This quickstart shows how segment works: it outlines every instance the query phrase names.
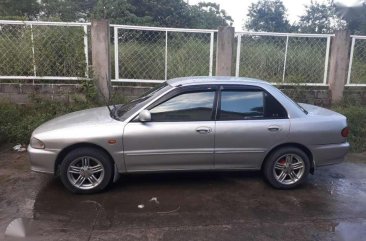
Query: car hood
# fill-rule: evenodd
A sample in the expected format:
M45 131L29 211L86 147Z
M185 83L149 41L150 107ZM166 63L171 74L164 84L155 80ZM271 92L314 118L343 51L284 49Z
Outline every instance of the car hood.
M61 129L80 126L84 126L88 125L89 126L94 125L105 124L109 122L117 121L111 117L109 111L106 107L99 107L97 108L88 109L67 114L56 118L44 123L36 129L33 133L33 135L40 133Z

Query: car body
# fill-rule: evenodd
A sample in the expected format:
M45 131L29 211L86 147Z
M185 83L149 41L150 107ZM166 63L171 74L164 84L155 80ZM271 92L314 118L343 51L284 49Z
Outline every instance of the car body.
M338 163L344 160L349 148L347 140L348 129L346 117L328 109L306 104L297 104L274 86L266 82L253 79L229 77L187 77L169 80L141 97L124 105L117 106L110 112L107 107L102 107L75 112L54 119L43 124L34 131L28 148L32 171L64 175L64 181L75 182L80 172L86 173L85 180L92 175L87 166L82 170L83 163L79 163L76 176L67 173L70 168L66 166L62 174L62 165L69 153L78 149L87 148L85 156L99 160L87 150L96 150L104 155L101 159L108 159L112 166L108 183L121 173L196 170L263 170L266 160L277 155L277 161L270 161L274 165L282 165L287 174L291 174L292 169L290 164L286 164L284 160L294 158L295 162L301 159L303 165L302 176L297 179L293 176L286 175L286 180L293 180L286 183L280 183L275 187L284 188L297 186L306 174L313 171L316 167ZM74 192L93 192L99 184L90 182L89 186L81 189L74 185L69 185ZM291 157L285 150L282 159L278 156L285 148L292 148ZM268 168L268 173L277 174L273 166ZM94 162L95 166L104 164L100 162ZM84 154L73 154L75 158Z

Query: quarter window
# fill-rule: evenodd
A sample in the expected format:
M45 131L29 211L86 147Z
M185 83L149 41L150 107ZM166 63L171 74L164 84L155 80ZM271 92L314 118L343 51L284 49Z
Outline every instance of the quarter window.
M155 107L150 110L152 118L152 121L159 122L167 122L190 121L207 121L211 120L212 113L213 109L213 105L215 97L215 91L206 91L204 92L190 92L181 94L174 97L166 101Z

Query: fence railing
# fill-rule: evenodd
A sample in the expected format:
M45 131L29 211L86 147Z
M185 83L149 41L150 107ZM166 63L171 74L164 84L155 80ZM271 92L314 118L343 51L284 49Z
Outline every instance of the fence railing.
M214 50L214 39L216 30L169 28L147 27L119 25L111 25L113 28L114 38L113 42L114 50L114 72L112 81L121 82L162 82L170 78L185 76L200 75L207 75L212 76L213 72Z
M330 43L332 34L306 34L284 33L269 33L247 32L236 32L237 46L235 72L235 76L240 76L253 77L280 84L296 84L319 85L327 85L327 78L329 61Z
M0 20L0 79L6 79L11 80L15 79L26 80L79 80L89 78L89 54L88 27L91 23L53 22L19 21L14 21Z
M111 24L111 35L112 81L119 82L148 82L153 83L176 77L199 75L215 75L215 59L217 36L217 30L170 28L162 28L141 26L115 25ZM0 80L52 80L61 81L89 79L91 58L90 23L54 22L16 21L0 20ZM257 78L280 84L327 85L331 39L335 35L323 34L267 33L254 32L237 32L235 36L236 40L236 56L233 60L234 66L231 75ZM366 36L351 36L352 40L347 81L347 85L366 85Z
M350 54L349 66L348 70L347 85L353 86L352 85L366 86L366 36L358 36L352 35L351 38L352 38Z

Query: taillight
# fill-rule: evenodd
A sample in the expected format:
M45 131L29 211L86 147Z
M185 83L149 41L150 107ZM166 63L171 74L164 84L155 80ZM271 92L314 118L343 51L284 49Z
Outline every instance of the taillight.
M342 137L348 137L349 133L349 129L350 128L347 127L343 128L343 130L341 132Z

